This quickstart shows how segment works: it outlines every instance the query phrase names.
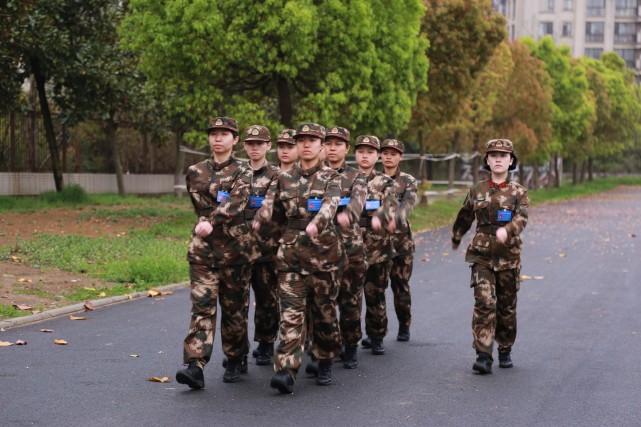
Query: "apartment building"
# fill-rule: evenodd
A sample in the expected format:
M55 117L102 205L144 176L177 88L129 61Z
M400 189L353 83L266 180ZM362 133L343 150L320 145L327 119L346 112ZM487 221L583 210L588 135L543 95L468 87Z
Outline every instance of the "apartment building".
M494 8L506 17L509 37L512 40L528 35L538 39L546 35L551 35L557 43L569 46L574 56L585 56L597 58L604 52L615 51L624 59L628 67L636 69L637 76L641 76L641 0L493 0Z

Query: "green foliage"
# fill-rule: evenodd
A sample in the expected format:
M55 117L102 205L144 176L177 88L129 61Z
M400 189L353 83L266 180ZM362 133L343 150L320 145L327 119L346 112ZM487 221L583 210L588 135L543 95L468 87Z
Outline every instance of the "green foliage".
M28 311L23 311L16 308L10 305L0 304L0 319L7 319L20 317L32 314Z
M47 203L53 205L53 204L66 205L77 205L89 203L89 198L87 193L80 185L74 184L65 187L61 192L48 191L40 194L40 198Z

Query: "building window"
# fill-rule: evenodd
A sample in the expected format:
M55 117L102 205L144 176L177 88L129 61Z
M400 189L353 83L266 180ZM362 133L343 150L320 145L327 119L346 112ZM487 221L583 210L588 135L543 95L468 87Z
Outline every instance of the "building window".
M627 67L631 68L635 68L636 64L635 63L635 49L617 49L613 50L625 61Z
M605 0L587 0L587 16L604 16L605 12Z
M573 9L573 0L563 0L563 10L568 11L574 10Z
M603 49L601 48L586 48L585 51L584 55L587 57L593 58L598 60L603 52Z
M552 35L553 33L553 22L540 22L539 25L539 38L541 38L546 35Z
M565 37L572 37L572 22L563 22L562 25L562 36Z
M586 42L591 42L602 43L604 40L604 22L586 22Z
M637 31L635 23L615 23L614 42L617 43L635 43L637 40Z
M616 0L615 13L616 17L622 17L637 16L638 0Z
M553 12L554 10L554 0L539 0L540 6L540 11L543 12Z

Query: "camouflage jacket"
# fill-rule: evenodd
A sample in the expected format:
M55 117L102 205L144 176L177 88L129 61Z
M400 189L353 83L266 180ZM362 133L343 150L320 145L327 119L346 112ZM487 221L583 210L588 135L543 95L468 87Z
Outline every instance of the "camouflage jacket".
M232 156L224 162L217 163L211 158L189 167L186 178L186 185L199 221L210 221L213 226L213 232L203 239L193 233L187 256L189 262L211 265L213 267L222 267L243 264L253 261L260 255L253 235L243 217L243 212L248 202L252 175L248 165ZM224 198L225 193L229 196Z
M256 217L262 223L266 222L263 217L263 212L270 219L275 209L280 205L285 215L284 227L277 256L277 268L282 271L294 271L303 274L334 271L342 267L345 260L344 251L333 222L340 198L340 178L337 172L320 163L309 169L302 169L298 164L288 171L282 171L272 183L265 200ZM314 223L318 229L318 235L312 239L307 235L305 229L309 223ZM307 207L311 205L320 205L318 212L310 212Z
M395 254L391 239L392 235L385 230L385 228L392 218L396 218L397 212L398 202L393 180L383 173L373 169L367 179L367 195L365 208L362 213L360 220L367 256L367 260L369 265L377 264L392 259ZM371 220L373 216L378 216L381 221L383 229L378 232L374 232L371 227Z
M399 169L391 176L395 184L395 190L398 197L397 228L392 238L397 257L415 253L415 245L412 237L411 228L408 218L411 211L417 203L417 180L411 175L403 172Z
M271 165L266 162L260 169L253 170L250 189L250 201L244 211L244 217L250 228L255 215L262 203L261 202L266 195L272 181L276 180L280 170L275 166ZM274 221L263 225L258 233L254 235L261 253L261 257L255 262L263 262L274 261L278 247L278 242L280 238L280 226ZM274 214L274 218L281 218L280 214Z
M340 174L341 194L340 192L341 202L337 212L345 212L348 216L351 224L348 229L344 229L340 226L336 225L337 230L342 242L347 256L363 260L365 253L363 238L361 229L359 223L359 219L363 211L367 194L367 181L365 175L357 169L343 163L344 164L335 171Z
M524 229L528 220L528 215L527 211L529 204L527 189L514 182L507 182L503 185L491 184L489 180L484 180L471 188L455 221L452 232L452 241L456 244L460 243L462 237L471 227L472 223L476 218L477 224L476 232L466 252L466 261L470 263L477 263L497 271L520 268L521 242L520 234ZM498 227L505 227L508 235L507 241L503 244L497 242L495 233Z

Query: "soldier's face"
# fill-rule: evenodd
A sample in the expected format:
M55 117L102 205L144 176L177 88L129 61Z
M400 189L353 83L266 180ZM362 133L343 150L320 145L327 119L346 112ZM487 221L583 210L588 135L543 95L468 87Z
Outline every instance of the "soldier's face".
M356 148L355 153L356 162L360 168L368 169L373 168L375 164L378 159L379 155L378 151L374 148L366 145L361 145Z
M284 143L278 143L277 150L277 154L279 161L283 164L291 164L295 162L298 158L298 153L297 146L292 144Z
M399 151L393 148L384 148L381 153L381 157L383 165L386 168L393 169L397 168L403 156Z
M327 158L330 163L341 163L343 162L350 147L342 139L331 137L326 139L324 146Z
M512 164L513 160L510 153L502 152L491 152L487 154L487 162L489 166L491 171L496 174L501 174L507 172L510 165Z
M234 146L238 141L238 136L235 137L231 131L226 129L214 129L209 132L208 141L212 152L218 154L226 154L232 151Z
M304 161L312 161L318 159L323 148L321 138L308 135L303 135L296 139L299 158Z
M249 158L254 161L259 161L265 158L267 152L271 147L271 143L260 141L244 141L244 147L247 153Z

